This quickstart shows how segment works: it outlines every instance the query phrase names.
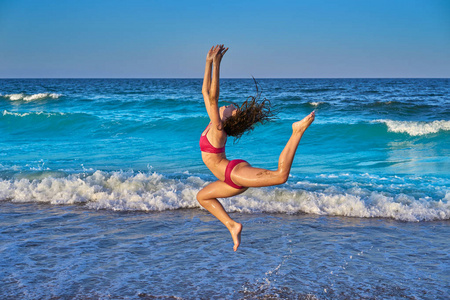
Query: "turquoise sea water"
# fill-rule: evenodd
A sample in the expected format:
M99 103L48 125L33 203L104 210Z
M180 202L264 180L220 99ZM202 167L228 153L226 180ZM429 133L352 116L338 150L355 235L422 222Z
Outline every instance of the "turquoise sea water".
M231 241L225 228L199 206L195 199L197 191L215 178L202 163L198 143L200 134L209 121L204 108L200 79L0 79L0 275L2 296L32 298L70 297L119 298L150 298L154 296L174 296L187 299L200 298L256 299L276 295L280 298L316 297L320 299L376 298L444 299L449 290L449 270L450 167L450 79L258 79L262 96L269 99L278 112L276 121L258 127L235 144L230 137L226 156L231 159L245 159L254 166L276 169L278 157L290 135L291 124L316 109L316 120L303 137L296 156L288 183L282 186L250 190L239 196L223 200L224 207L244 224L243 243L238 253L232 253ZM221 100L240 103L256 91L252 79L223 79L221 83Z

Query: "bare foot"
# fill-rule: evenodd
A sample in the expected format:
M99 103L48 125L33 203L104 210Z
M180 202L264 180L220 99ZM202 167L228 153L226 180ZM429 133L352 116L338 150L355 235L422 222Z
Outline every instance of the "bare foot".
M233 246L234 251L237 251L237 248L240 246L242 227L243 228L242 224L236 222L232 228L231 227L230 232L232 236L234 244L234 248Z
M303 133L310 125L314 120L315 118L315 111L314 111L310 113L310 114L300 121L293 123L292 126L293 131L296 132Z

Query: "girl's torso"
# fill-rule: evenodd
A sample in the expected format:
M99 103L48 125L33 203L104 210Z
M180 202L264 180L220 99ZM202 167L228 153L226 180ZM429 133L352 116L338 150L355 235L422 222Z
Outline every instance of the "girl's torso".
M226 135L223 143L223 147L216 147L209 141L213 140L215 142L213 138L213 132L211 132L211 124L206 128L203 132L200 138L200 145L202 153L202 159L205 164L208 168L218 179L223 181L225 178L225 171L226 167L229 162L226 157L225 151ZM223 137L219 138L219 142L224 139Z

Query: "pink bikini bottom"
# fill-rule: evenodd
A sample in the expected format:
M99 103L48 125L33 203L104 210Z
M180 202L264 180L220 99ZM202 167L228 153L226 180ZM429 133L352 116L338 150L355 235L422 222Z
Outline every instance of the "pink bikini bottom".
M234 183L231 179L231 173L235 166L239 164L239 163L246 162L245 160L237 159L229 162L226 168L225 173L225 180L224 182L230 186L237 189L241 189L245 187L242 186L239 186Z

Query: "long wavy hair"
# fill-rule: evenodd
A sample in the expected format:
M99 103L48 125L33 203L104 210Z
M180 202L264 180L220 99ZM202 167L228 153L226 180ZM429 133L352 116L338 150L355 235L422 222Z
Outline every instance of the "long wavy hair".
M223 124L223 129L228 136L234 136L234 142L238 141L244 133L252 131L257 123L264 124L274 119L275 119L275 112L272 110L270 101L264 98L260 101L261 95L256 80L253 78L256 88L256 96L250 96L241 105L231 102L237 109L236 114L227 118Z

